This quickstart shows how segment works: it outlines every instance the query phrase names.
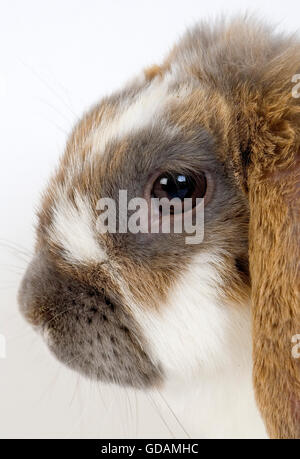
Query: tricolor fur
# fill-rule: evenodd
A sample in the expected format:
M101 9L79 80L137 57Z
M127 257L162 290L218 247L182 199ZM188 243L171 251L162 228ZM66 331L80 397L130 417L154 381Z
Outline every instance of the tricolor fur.
M104 99L83 117L72 133L59 166L46 191L40 209L35 258L24 278L20 293L21 307L27 319L46 334L50 348L58 358L73 368L93 378L142 388L178 384L188 392L190 386L204 389L186 400L196 412L194 434L206 437L265 436L265 430L254 401L251 379L252 359L250 306L251 298L248 251L249 237L249 213L258 212L250 227L257 235L258 245L251 234L252 258L260 258L265 250L261 210L269 211L280 177L272 168L278 159L280 171L291 168L300 176L292 152L299 147L300 107L291 97L291 79L300 65L300 47L296 39L277 35L257 22L245 19L210 25L201 24L185 34L161 66L152 66L122 90ZM129 197L142 197L151 178L158 170L208 171L210 197L205 206L205 237L200 245L185 245L185 234L99 234L96 230L97 202L102 196L117 199L119 189L127 189ZM275 416L274 426L280 422L277 414L270 414L271 404L264 386L258 396L265 420ZM252 191L253 180L258 189L267 171L271 174L267 185L261 185L267 198L264 205L260 203L262 191ZM275 356L270 352L266 359L254 376L259 379ZM263 279L265 273L251 265L251 272L255 285ZM267 374L257 384L277 384ZM269 247L273 267L279 262L274 251ZM290 199L299 199L299 192L291 188ZM276 284L278 278L266 269L270 280ZM261 156L258 168L252 161L252 156ZM263 154L267 149L273 161L265 160ZM275 428L267 424L271 435L276 436ZM261 337L255 322L255 336ZM263 283L262 287L268 295L268 285ZM280 153L290 141L290 148ZM276 338L279 332L273 322ZM254 212L252 201L258 206ZM289 331L297 333L292 325Z

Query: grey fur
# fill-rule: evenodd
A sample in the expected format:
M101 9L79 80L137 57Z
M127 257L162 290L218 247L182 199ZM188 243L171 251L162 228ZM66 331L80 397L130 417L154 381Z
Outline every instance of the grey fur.
M152 362L147 354L146 346L138 332L138 326L131 317L120 305L116 297L112 301L102 292L80 282L59 271L53 264L45 252L37 254L31 263L23 280L19 294L21 309L26 318L38 326L42 333L46 332L49 347L56 357L70 367L91 378L136 387L145 387L158 383L162 375L159 367Z

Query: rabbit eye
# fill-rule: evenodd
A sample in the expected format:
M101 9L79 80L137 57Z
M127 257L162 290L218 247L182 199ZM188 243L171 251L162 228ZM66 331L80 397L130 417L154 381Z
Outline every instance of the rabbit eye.
M174 198L180 198L182 201L186 198L192 198L192 207L196 206L196 198L204 198L207 190L207 182L205 174L202 172L195 175L190 174L190 175L179 173L162 173L154 182L151 195L155 198L166 198L170 200Z

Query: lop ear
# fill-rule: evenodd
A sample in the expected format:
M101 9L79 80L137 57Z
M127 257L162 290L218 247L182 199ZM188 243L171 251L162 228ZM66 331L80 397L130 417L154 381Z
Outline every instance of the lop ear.
M249 248L250 269L252 285L253 355L253 374L256 397L269 434L273 438L300 438L300 357L300 353L295 351L295 345L300 337L300 99L295 97L295 85L293 77L300 70L300 45L292 45L271 62L264 72L262 84L251 97L245 86L240 94L240 100L244 101L242 109L243 124L240 128L240 132L247 132L247 143L243 145L243 153L234 158L234 166L238 180L248 195L250 211Z

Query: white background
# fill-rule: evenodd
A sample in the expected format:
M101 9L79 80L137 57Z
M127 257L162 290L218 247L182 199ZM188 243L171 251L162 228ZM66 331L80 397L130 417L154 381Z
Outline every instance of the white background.
M144 67L159 62L185 28L199 19L213 18L217 15L249 11L277 24L280 30L295 31L299 27L300 11L300 0L258 1L228 0L224 1L174 0L0 0L0 219L0 333L6 337L6 359L0 359L0 437L158 437L170 436L167 423L175 436L185 436L170 411L155 393L150 396L86 381L57 363L40 340L22 320L17 309L16 294L21 277L33 248L34 238L34 212L48 177L63 150L67 134L74 122L88 106L118 87Z

